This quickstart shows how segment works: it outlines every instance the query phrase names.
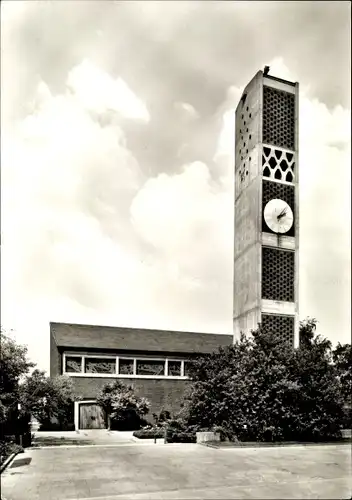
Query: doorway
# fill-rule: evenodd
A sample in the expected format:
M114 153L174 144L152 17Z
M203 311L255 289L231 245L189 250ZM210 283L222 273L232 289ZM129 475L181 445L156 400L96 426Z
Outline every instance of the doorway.
M89 402L91 403L79 403L79 429L106 429L105 423L104 412L102 408L98 404Z

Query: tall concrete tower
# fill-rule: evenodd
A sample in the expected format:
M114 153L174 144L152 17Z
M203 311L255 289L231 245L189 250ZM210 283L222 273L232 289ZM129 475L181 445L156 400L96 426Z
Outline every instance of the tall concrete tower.
M235 228L234 259L234 339L239 338L241 331L248 334L251 329L256 329L259 323L291 342L295 346L299 344L298 295L299 206L298 201L298 110L299 84L268 75L268 67L263 71L259 71L246 87L236 109L235 156Z

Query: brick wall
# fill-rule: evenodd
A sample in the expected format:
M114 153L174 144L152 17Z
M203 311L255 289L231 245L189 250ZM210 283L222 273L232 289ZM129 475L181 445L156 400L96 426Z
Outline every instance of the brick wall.
M169 410L172 414L178 411L183 400L184 394L188 381L184 380L150 379L128 379L124 378L122 382L133 386L137 395L141 397L145 397L150 401L151 406L148 419L152 419L152 413L159 413L162 409ZM94 399L99 391L105 384L113 382L111 378L72 377L76 391L82 399Z
M61 374L62 373L61 360L61 355L53 337L52 333L50 333L50 377L54 377Z

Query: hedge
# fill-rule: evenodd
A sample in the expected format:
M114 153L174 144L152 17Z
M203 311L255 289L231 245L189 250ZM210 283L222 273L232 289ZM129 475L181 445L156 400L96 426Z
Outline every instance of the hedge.
M134 432L133 431L133 436L138 438L141 439L157 439L164 438L165 433L163 429L142 429Z

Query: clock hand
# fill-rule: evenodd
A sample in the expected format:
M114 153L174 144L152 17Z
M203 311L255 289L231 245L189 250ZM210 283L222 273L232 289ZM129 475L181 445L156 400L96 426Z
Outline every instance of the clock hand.
M278 221L279 220L284 216L286 215L286 209L287 211L286 207L277 217Z

